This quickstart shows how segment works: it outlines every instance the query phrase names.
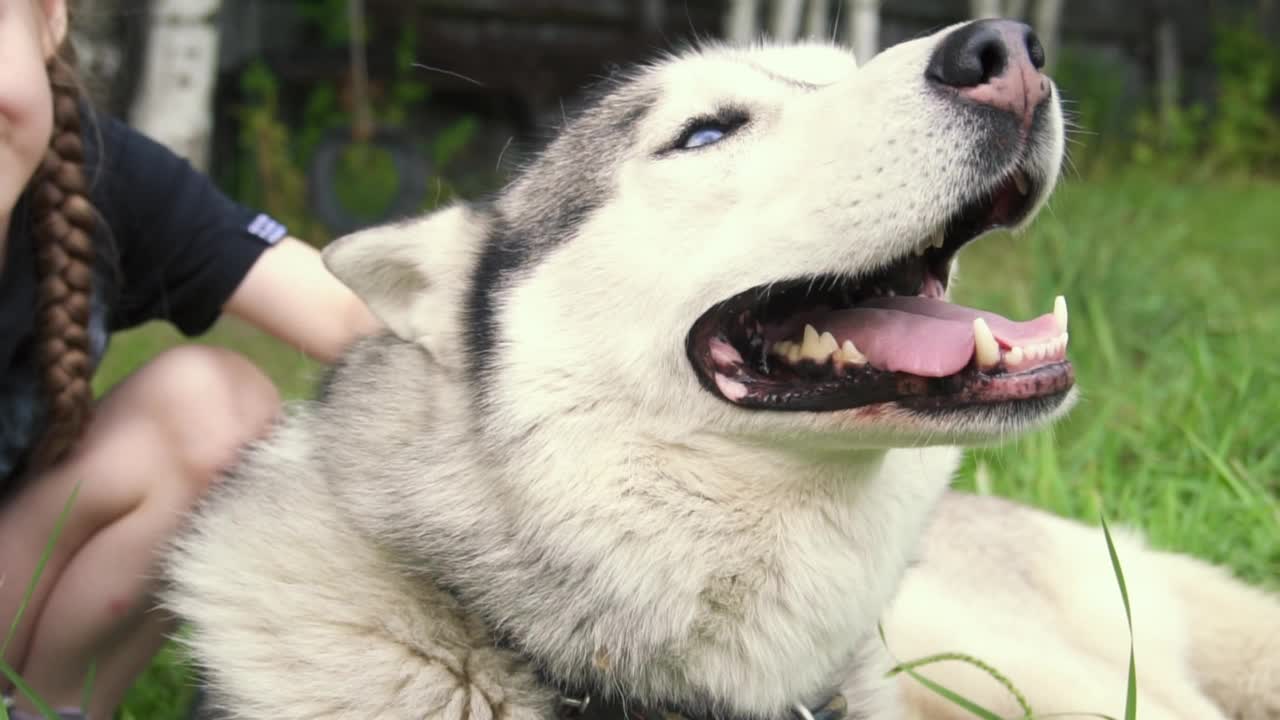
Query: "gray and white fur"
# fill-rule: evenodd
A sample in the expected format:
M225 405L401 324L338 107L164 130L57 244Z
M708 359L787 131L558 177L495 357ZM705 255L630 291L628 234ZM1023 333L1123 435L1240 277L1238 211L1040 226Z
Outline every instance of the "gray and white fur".
M496 198L342 238L325 251L330 269L367 301L389 332L356 345L334 368L315 399L299 404L216 488L166 558L166 605L191 625L189 645L217 703L233 718L551 718L561 690L582 686L639 705L666 705L729 717L780 718L842 690L853 718L963 718L908 680L884 677L891 661L876 628L883 621L890 650L901 659L952 649L985 658L1022 685L1037 712L1121 712L1128 645L1109 562L1096 531L1005 502L947 492L963 443L987 442L1045 425L1066 412L1074 397L1030 411L922 415L892 404L834 413L744 411L705 391L688 367L685 333L705 309L744 290L794 277L866 272L905 254L965 201L967 189L1008 168L977 119L926 86L922 69L947 30L888 49L861 69L845 49L819 44L696 48L638 68L615 80ZM1135 603L1143 718L1280 718L1280 604L1197 561L1147 551L1134 539L1120 547ZM1046 199L1062 160L1062 119L1055 100L1024 165ZM751 121L720 144L685 154L668 151L689 118L728 112L748 115ZM923 670L975 699L1011 709L1000 687L958 665Z

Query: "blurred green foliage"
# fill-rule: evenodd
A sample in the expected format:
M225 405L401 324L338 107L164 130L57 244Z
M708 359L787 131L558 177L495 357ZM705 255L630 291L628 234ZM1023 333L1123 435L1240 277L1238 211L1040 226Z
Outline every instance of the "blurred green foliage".
M1214 29L1213 57L1216 74L1213 94L1208 102L1197 102L1160 109L1154 97L1133 98L1111 62L1092 53L1065 51L1055 78L1069 99L1076 126L1072 156L1078 170L1083 174L1114 171L1131 164L1179 177L1280 177L1280 49L1261 33L1256 17L1247 16L1219 22Z
M305 89L305 100L294 113L282 103L280 83L265 63L258 61L245 70L240 80L244 102L237 110L240 160L232 192L242 201L270 212L287 225L295 235L320 246L330 239L330 232L315 219L308 204L307 173L312 158L324 137L353 123L354 109L344 102L343 86L338 82L321 83ZM388 150L355 140L342 151L334 181L336 194L348 214L371 221L383 216L399 187L396 169ZM403 129L422 113L430 97L430 89L414 70L417 39L410 23L402 24L395 48L392 77L372 79L378 90L370 99L375 125ZM480 125L474 117L464 116L432 136L418 141L419 154L429 165L431 191L420 200L425 211L451 200L455 193L447 175L457 157L472 141ZM300 11L327 44L344 45L350 37L344 0L296 0Z

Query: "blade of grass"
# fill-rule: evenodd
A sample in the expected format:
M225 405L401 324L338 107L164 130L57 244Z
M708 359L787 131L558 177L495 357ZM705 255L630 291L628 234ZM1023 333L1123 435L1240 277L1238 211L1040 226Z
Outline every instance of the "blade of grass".
M1129 720L1136 720L1136 666L1130 601L1119 558L1104 515L1100 515L1102 527L1107 544L1110 557L1122 598L1130 637L1130 649L1126 703L1124 719Z
M1102 303L1086 302L1085 307L1086 313L1099 354L1102 358L1108 372L1118 372L1121 364L1110 322L1103 312Z
M36 568L34 575L29 582L16 614L12 620L4 641L0 646L0 657L3 657L15 634L20 620L24 613L50 557L57 540L61 532L80 489L80 482L77 481L56 522L52 533L46 544Z
M915 680L928 689L983 720L1005 720L999 716L956 693L909 669L904 671Z
M1044 715L1037 715L1035 720L1047 720L1051 717L1096 717L1097 720L1116 720L1115 718L1102 712L1050 712L1050 714Z
M984 720L1005 720L993 712L962 696L916 673L914 668L946 660L957 660L969 663L986 672L1008 689L1015 698L1024 712L1026 718L1030 718L1032 713L1025 699L1009 680L989 665L971 656L958 653L947 653L928 657L905 663L899 662L889 649L882 625L878 624L877 628L883 647L896 664L886 673L886 677L891 677L899 673L904 672L928 689L967 711Z
M40 698L12 668L2 660L0 660L0 674L4 675L37 709L46 720L60 720L58 714ZM3 712L7 718L7 710Z
M1251 507L1259 506L1258 494L1246 487L1246 482L1236 474L1223 458L1192 430L1183 424L1179 426L1193 447L1201 453L1236 497Z
M1033 713L1028 702L1025 697L1008 678L988 664L970 655L954 653L942 653L895 665L889 672L888 677L903 671L914 676L913 672L916 668L945 661L956 661L965 662L976 667L985 672L997 681L1013 696L1026 717L1032 717Z
M96 681L96 669L97 671L96 658L90 662L90 663L82 694L81 707L86 710L90 707L93 691Z

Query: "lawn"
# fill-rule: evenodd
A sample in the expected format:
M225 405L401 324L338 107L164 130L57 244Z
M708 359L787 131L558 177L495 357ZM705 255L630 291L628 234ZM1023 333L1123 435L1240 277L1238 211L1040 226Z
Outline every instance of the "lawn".
M1021 318L1050 311L1055 294L1065 294L1071 307L1071 351L1084 397L1072 416L1055 429L1004 447L971 453L958 482L963 487L1005 495L1094 522L1102 511L1111 523L1141 526L1157 546L1185 551L1228 565L1242 577L1276 586L1280 573L1280 449L1274 430L1280 423L1280 273L1270 270L1280 239L1280 185L1264 183L1178 184L1145 173L1067 182L1028 236L991 235L963 255L956 300ZM205 341L239 347L269 371L289 397L305 395L318 370L304 358L241 326L223 322ZM183 668L166 652L133 691L122 717L152 720L184 717ZM101 380L108 384L177 337L163 328L146 328L117 338Z

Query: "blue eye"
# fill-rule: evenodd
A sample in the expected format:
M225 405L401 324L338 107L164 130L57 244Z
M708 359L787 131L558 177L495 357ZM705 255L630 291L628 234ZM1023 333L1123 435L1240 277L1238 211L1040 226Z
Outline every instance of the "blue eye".
M693 130L687 137L681 146L684 149L690 149L712 144L724 138L726 133L723 129L716 127L701 127Z
M660 153L692 150L715 144L732 135L748 123L750 117L745 110L730 107L720 109L714 113L691 118L675 138L672 144L663 149Z

